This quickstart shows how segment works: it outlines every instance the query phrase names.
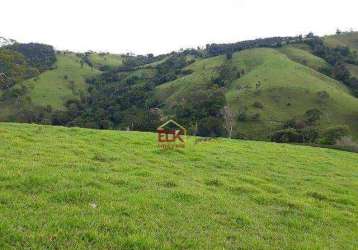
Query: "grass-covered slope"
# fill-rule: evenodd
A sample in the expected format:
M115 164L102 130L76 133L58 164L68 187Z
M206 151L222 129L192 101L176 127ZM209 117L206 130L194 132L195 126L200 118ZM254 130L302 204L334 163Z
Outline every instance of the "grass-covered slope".
M358 65L347 64L347 66L353 78L354 77L358 79Z
M358 51L358 32L346 32L339 35L335 35L323 37L326 44L330 47L334 48L340 46L344 46L351 47L349 48L356 50L354 51Z
M62 109L65 102L70 99L78 98L81 92L86 93L87 89L85 81L86 78L93 76L100 73L95 69L90 67L86 64L81 62L81 58L72 53L68 52L65 53L61 52L56 55L57 59L55 69L46 71L37 77L25 82L26 85L30 87L30 93L33 103L43 106L50 105L55 109Z
M241 112L245 112L248 121L237 122L236 127L237 131L249 137L260 138L271 133L275 129L289 119L302 116L309 109L320 109L324 114L319 126L323 129L334 125L347 124L351 129L354 135L358 135L358 99L352 96L344 85L314 70L327 66L324 61L303 50L296 48L290 47L280 49L271 49L265 48L245 50L234 54L229 63L246 73L234 81L225 87L227 101L237 116ZM188 67L195 73L157 87L157 96L166 103L169 111L180 99L185 98L200 88L205 88L217 71L217 67L228 61L224 55L197 61ZM320 94L324 92L329 94L329 98L320 99ZM263 108L259 109L254 107L255 102L263 103ZM260 115L258 120L249 121L256 114ZM306 66L298 62L299 61L305 62Z
M329 64L324 60L323 59L313 55L313 54L309 52L307 48L305 49L300 48L293 46L285 46L281 48L280 47L279 51L286 55L290 59L301 64L309 67L318 71L323 69L329 67ZM304 45L299 44L302 46Z
M310 68L292 61L273 50L267 49L260 49L253 52L245 51L240 56L252 60L262 60L262 63L256 67L233 84L227 94L227 98L229 102L234 108L234 110L247 109L247 114L252 115L259 112L262 123L239 122L237 126L248 133L254 129L257 129L259 133L266 128L265 134L274 126L293 118L302 116L307 110L314 109L320 109L324 114L320 123L320 128L326 128L333 125L346 124L357 134L357 123L352 121L358 114L358 99L352 96L342 84ZM255 101L261 102L264 106L261 111L252 106ZM328 92L329 98L323 100L319 98L321 92ZM257 83L261 84L259 88L255 88ZM239 54L238 59L241 60Z
M123 59L120 55L104 53L90 53L88 57L90 62L97 68L104 66L111 67L109 68L121 66L123 63Z
M358 154L325 149L249 141L217 140L196 144L191 139L185 151L160 151L157 147L155 134L134 132L100 131L84 129L2 123L0 127L0 248L4 248L111 249L309 249L353 249L357 247L358 229Z

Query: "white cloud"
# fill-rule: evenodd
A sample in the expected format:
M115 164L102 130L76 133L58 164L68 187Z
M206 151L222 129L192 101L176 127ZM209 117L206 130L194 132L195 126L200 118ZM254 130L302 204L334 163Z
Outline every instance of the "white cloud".
M213 42L230 42L261 37L294 35L311 31L321 35L335 32L335 28L348 29L358 29L358 24L355 12L358 8L358 2L354 0L331 1L327 0L303 0L299 1L285 0L178 0L74 0L2 0L0 4L0 36L10 37L23 42L35 41L51 44L57 48L78 51L95 50L121 53L130 51L140 54L153 52L157 54L183 48L201 46Z

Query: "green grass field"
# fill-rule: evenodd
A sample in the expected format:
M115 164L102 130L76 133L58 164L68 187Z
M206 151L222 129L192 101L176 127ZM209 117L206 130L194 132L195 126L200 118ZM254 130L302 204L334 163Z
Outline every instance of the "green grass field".
M156 135L151 133L107 131L5 123L0 123L0 248L37 249L241 249L356 249L358 245L358 154L325 149L259 142L221 139L195 144L193 138L189 139L186 149L179 151L161 151L157 148Z
M336 35L328 36L324 37L324 40L327 45L333 48L339 46L344 46L351 47L349 48L356 50L354 51L358 51L358 32L350 32L348 33L343 33L340 35Z
M104 54L96 53L92 53L89 55L89 59L94 65L96 68L103 66L116 67L121 66L123 63L123 59L120 55L112 54Z
M279 49L279 51L286 55L290 59L294 61L309 67L318 71L319 70L323 68L329 67L329 64L321 58L315 56L311 53L310 52L303 49L297 48L293 46L283 46L285 47Z
M85 81L86 78L99 74L98 70L90 68L86 63L81 67L80 58L73 53L67 52L64 54L62 53L57 55L57 61L55 67L57 68L42 73L39 77L26 81L25 84L30 87L30 96L35 104L44 106L49 105L56 109L62 109L64 104L68 99L79 98L80 92L87 93L87 87ZM73 82L71 87L71 81Z

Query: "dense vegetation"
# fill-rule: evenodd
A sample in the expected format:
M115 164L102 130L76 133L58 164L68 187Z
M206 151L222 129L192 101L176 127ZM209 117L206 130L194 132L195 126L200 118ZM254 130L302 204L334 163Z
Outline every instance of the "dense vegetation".
M215 56L225 54L232 54L232 53L247 49L264 47L269 48L275 48L280 47L284 45L298 43L303 41L303 36L298 36L296 37L276 37L260 39L252 40L229 44L210 44L206 45L206 51L207 56Z
M155 133L100 131L86 129L2 123L0 127L1 140L0 149L0 248L37 249L239 249L356 249L358 233L358 197L357 154L326 149L260 142L218 139L202 142L189 139L186 149L178 151L159 151Z
M57 125L82 126L94 128L117 129L124 129L150 131L156 128L162 119L160 109L156 108L158 104L154 98L153 92L155 87L163 82L176 79L178 75L184 74L181 69L190 63L186 61L184 56L173 56L161 64L156 67L153 66L143 70L152 72L150 77L131 73L131 69L143 63L143 57L138 57L138 61L135 61L133 56L130 63L124 61L124 66L105 72L97 77L87 80L89 87L88 89L89 95L84 97L79 100L71 100L66 103L67 111L54 113L53 116L53 123Z
M150 101L152 87L148 84L140 85L134 85L128 84L130 78L126 78L121 74L119 75L113 72L109 72L89 81L90 86L88 90L89 96L84 97L79 100L71 100L66 103L67 111L55 113L53 118L54 124L58 125L81 126L93 128L115 129L116 128L142 130L148 131L154 129L158 122L156 113L151 110Z
M34 68L30 66L27 62L25 58L22 54L6 49L0 49L0 89L5 90L9 89L17 83L21 82L25 79L33 77L38 74L38 71Z
M17 83L20 83L25 80L37 76L41 72L50 69L56 61L55 51L52 46L45 45L32 43L26 44L14 43L14 44L5 46L0 48L0 72L1 76L0 81L0 89L4 90L8 90L12 87Z
M27 61L31 66L36 68L42 71L49 69L50 69L55 62L56 60L55 52L52 46L48 45L33 43L27 44L15 43L15 44L8 46L7 45L7 49L13 50L18 52L25 56L25 57Z
M333 48L326 46L324 42L321 38L313 36L312 39L307 40L306 43L310 45L313 53L327 61L330 65L332 66L323 70L324 73L342 82L348 86L352 91L354 95L358 96L358 78L353 77L346 64L358 65L358 55L357 51L353 51L348 47L344 46L340 46Z

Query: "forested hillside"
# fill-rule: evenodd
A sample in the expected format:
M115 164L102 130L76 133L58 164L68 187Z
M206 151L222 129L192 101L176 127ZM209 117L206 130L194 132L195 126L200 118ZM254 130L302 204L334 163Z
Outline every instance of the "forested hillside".
M313 34L294 37L277 37L227 44L209 44L204 48L182 50L164 55L155 56L151 54L139 56L129 54L123 55L90 52L78 53L55 51L51 46L38 44L21 44L17 43L0 48L1 96L0 120L5 121L32 122L59 125L109 129L123 129L147 131L154 130L162 121L173 118L187 127L191 134L203 136L215 136L316 144L354 143L350 137L354 140L358 139L358 33L350 32L337 32L334 36L318 37Z

